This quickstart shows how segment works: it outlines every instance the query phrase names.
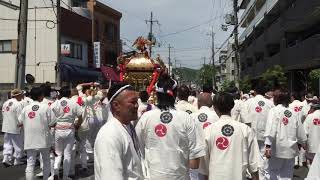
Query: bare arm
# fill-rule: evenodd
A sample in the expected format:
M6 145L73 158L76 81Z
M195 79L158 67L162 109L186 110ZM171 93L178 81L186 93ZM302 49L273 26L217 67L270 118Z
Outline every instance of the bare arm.
M199 168L200 158L196 158L196 159L189 160L189 168L194 169L198 169Z

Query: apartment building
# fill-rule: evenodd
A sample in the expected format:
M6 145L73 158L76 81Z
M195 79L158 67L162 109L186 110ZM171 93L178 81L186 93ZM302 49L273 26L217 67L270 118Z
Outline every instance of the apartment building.
M247 75L253 78L257 78L269 68L275 65L280 65L284 67L288 78L289 89L299 91L305 89L307 84L307 74L313 69L320 67L320 46L319 42L320 38L320 0L309 0L305 1L301 0L243 0L240 4L240 8L243 12L240 21L240 27L245 28L240 37L241 46L240 49L241 73L242 77Z

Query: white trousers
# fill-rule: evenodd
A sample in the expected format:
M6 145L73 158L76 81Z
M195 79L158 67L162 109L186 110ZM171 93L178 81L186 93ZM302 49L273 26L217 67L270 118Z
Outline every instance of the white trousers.
M52 177L54 174L54 165L55 157L53 152L50 152L50 170ZM43 160L41 152L39 157L40 167L43 172L43 164L44 166Z
M293 176L294 164L295 159L294 158L290 159L285 159L273 157L271 157L268 161L268 167L267 172L268 170L268 175L266 175L265 179L270 180L292 180Z
M27 150L27 166L25 172L26 176L26 180L33 180L34 178L34 169L37 156L37 152L39 151L42 157L43 161L43 179L46 180L48 179L50 172L50 150L49 148L46 148L37 150L33 149Z
M264 155L265 153L265 146L264 141L258 141L259 151L260 151L259 162L259 179L261 180L265 179L266 176L268 176L267 168L268 164L267 166L268 161Z
M65 130L56 130L55 135L55 151L57 155L57 156L55 159L54 167L55 175L58 175L62 159L62 156L64 156L63 165L63 179L65 179L68 177L70 168L71 161L72 149L74 145L75 141L75 138L74 129L69 129Z
M23 135L21 134L17 134L5 133L4 136L3 153L3 161L11 161L12 159L12 154L15 159L20 160L21 156L22 158L23 142ZM14 150L14 154L13 152Z

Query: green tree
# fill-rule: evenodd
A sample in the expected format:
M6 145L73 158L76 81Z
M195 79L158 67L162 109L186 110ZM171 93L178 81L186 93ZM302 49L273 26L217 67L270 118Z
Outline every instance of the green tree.
M312 70L309 74L308 78L308 82L310 82L309 86L308 87L308 91L314 93L314 94L318 94L319 90L319 83L320 73L320 69L314 69L316 70Z
M249 76L245 76L241 81L240 79L239 87L240 85L240 90L246 93L250 91L251 89L251 78Z
M286 78L285 73L283 67L279 65L276 65L268 69L267 70L267 71L262 74L262 81L263 79L266 83L266 88L271 89L275 87L276 86L283 86L287 85L287 76Z
M226 80L222 82L224 83L221 84L221 90L224 91L228 90L228 89L236 87L235 86L235 82L233 81Z
M204 84L208 84L212 85L213 81L214 80L212 80L215 75L216 71L215 70L212 66L213 65L210 65L204 64L201 68L200 70L199 77L201 83Z

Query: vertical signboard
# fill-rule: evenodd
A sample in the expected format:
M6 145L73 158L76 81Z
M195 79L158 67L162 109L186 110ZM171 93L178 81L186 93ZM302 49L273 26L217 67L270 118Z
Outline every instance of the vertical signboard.
M100 68L101 63L100 59L101 61L100 56L100 42L94 42L94 62L93 62L95 67L98 68Z

